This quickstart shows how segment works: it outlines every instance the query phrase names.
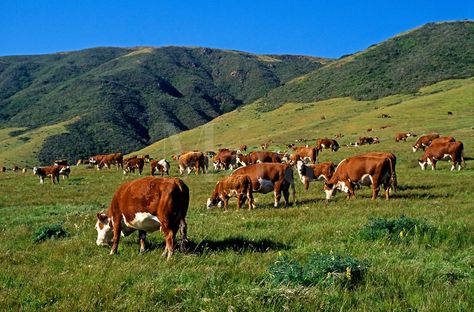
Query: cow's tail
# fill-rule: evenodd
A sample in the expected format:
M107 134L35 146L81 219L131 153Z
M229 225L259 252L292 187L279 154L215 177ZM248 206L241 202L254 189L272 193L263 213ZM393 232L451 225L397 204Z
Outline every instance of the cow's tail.
M289 166L286 168L288 168L285 172L285 178L290 185L290 186L292 190L292 196L293 204L296 205L296 193L294 179L293 173L293 169Z
M463 144L461 141L460 141L459 140L460 146L457 157L460 162L465 169L464 151Z
M397 179L395 169L394 161L390 158L388 158L390 166L390 183L392 187L394 192L396 193L397 191Z

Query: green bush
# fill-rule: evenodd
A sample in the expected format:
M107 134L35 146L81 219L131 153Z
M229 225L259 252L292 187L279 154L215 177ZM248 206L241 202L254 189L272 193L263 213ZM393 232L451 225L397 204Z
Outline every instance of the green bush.
M33 241L36 242L40 242L47 239L53 238L58 239L56 238L61 238L69 236L69 233L65 230L63 229L61 224L50 224L52 225L47 225L43 226L36 231L33 235Z
M326 286L334 284L349 288L356 286L363 278L369 266L368 262L347 256L329 255L316 253L309 256L303 266L297 261L286 256L280 257L271 265L269 270L272 282L275 284L298 285L307 286L324 285Z
M416 219L408 217L402 215L402 216L397 219L371 218L361 231L361 237L371 240L375 240L381 238L385 238L391 241L395 241L400 242L408 239L409 238L420 237L433 234L437 230L422 219Z

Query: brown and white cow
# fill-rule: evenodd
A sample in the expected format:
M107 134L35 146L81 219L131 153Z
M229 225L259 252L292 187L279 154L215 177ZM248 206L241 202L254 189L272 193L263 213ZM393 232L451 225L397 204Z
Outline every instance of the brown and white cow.
M26 174L28 169L26 168L28 167L24 167L22 170L22 174Z
M63 181L65 178L69 178L69 176L71 171L70 166L66 165L67 166L61 165L57 166L60 168L59 175L61 175L63 177Z
M372 186L372 200L376 200L381 184L384 188L386 201L389 199L389 192L392 179L392 172L390 160L382 157L360 156L354 156L343 160L339 163L331 179L325 183L326 201L333 197L336 190L339 190L348 193L348 198L355 197L354 187L357 184Z
M294 151L293 155L291 155L290 160L293 161L297 160L298 156L301 159L310 161L314 164L316 164L317 160L318 153L318 149L314 147L296 147L296 146L292 148Z
M425 148L429 146L433 140L440 137L439 134L433 133L431 134L423 135L419 137L415 143L412 148L413 152L416 152L417 150L421 148L421 149L425 150Z
M395 141L398 142L402 141L406 142L407 138L411 136L412 136L411 132L400 132L402 133L397 133L395 137Z
M54 160L53 163L54 165L63 166L68 166L68 161L65 159L56 159L58 160Z
M378 137L359 137L359 138L356 145L361 146L359 145L372 144L376 144L380 143L380 141Z
M13 165L15 166L12 166L12 171L14 172L18 172L19 171L19 167L17 165Z
M319 138L317 141L316 149L320 152L324 149L330 149L333 151L337 151L340 147L337 141L333 139L325 138Z
M204 173L206 173L207 165L208 158L201 152L187 152L180 155L178 159L179 172L182 176L186 171L189 175L194 168L198 176L200 169Z
M138 170L139 175L141 175L144 167L145 162L144 158L131 158L125 163L123 171L123 174L132 173L136 172L135 171L135 169L139 169Z
M281 157L279 153L267 151L255 151L248 154L249 158L249 164L266 163L281 163Z
M40 184L44 184L44 179L49 176L50 177L53 184L55 184L57 180L58 184L59 182L59 173L61 169L59 166L56 166L52 165L54 166L38 167L34 167L33 170L33 174L38 176L40 179Z
M254 205L255 207L252 192L252 182L251 178L247 175L237 175L233 176L230 176L218 181L213 192L211 196L207 201L207 208L210 209L218 204L223 203L224 207L224 211L227 211L228 202L231 197L237 197L237 209L239 211L246 198L248 201L248 206L250 211Z
M245 145L240 145L239 150L241 152L245 152L247 149L248 148L247 145L243 144Z
M304 186L305 190L308 190L310 182L315 181L322 181L326 182L331 178L334 173L335 169L335 164L332 162L326 162L318 164L306 164L302 161L298 160L296 164L297 171L300 177L300 179Z
M164 176L164 172L165 173L169 176L169 172L170 166L169 162L165 159L162 159L158 161L156 160L151 160L150 163L150 170L152 177L156 171L159 171L162 177Z
M146 233L160 230L165 236L166 245L163 255L170 259L174 250L176 233L180 230L182 239L181 244L182 249L187 238L187 225L185 219L189 204L189 189L181 179L175 178L166 178L146 177L121 184L115 192L110 205L106 213L97 213L97 222L95 227L98 233L96 245L112 245L110 255L117 253L121 233L126 236L137 230L139 231L140 247L140 252L145 251L145 245Z
M419 164L422 170L425 170L427 165L431 165L433 171L435 169L437 161L447 159L452 161L451 172L455 169L456 163L458 166L458 170L461 170L461 164L464 164L463 151L463 143L459 141L456 142L432 143L425 151L423 156L419 160Z
M91 157L90 156L89 162L94 165L97 165L97 169L99 170L104 167L108 168L109 169L112 164L123 169L124 162L123 159L123 154L121 153L111 153L113 154L102 155L98 155Z
M452 142L456 142L455 138L451 136L444 136L432 140L432 143L431 141L430 145L433 144L443 143Z
M248 175L252 181L253 192L266 194L272 191L274 192L274 206L278 207L282 191L284 196L285 207L289 207L289 189L291 186L292 190L293 202L295 202L295 188L293 176L293 169L289 164L273 163L259 163L236 169L230 176L243 175Z
M237 151L226 149L222 149L214 156L213 160L214 170L226 170L230 169L232 170L236 167L237 161Z

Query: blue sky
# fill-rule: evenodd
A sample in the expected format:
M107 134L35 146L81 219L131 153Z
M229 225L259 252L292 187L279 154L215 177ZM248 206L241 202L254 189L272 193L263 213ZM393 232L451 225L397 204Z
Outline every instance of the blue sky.
M428 22L470 19L474 19L474 0L388 1L297 1L264 1L252 0L193 1L89 0L6 0L0 2L0 55L43 54L102 46L116 46L120 47L177 45L182 46L200 46L247 51L255 53L298 54L328 57L337 57L362 50L373 44Z

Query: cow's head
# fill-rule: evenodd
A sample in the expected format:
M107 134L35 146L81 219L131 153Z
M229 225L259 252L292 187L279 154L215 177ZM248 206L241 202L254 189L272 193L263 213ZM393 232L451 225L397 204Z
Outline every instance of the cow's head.
M64 166L66 167L62 167L59 172L59 174L64 175L68 175L70 172L70 166Z
M38 171L38 167L34 167L33 170L33 174L36 175Z
M216 184L215 189L212 194L207 200L207 209L211 209L216 206L221 207L222 205L222 201L219 195L219 183L221 183L219 180Z
M304 162L301 159L296 162L296 164L297 170L300 175L301 176L305 174L305 171L306 167Z
M326 200L329 201L335 195L336 191L336 185L328 183L325 183L323 188L325 192L326 196Z
M95 226L96 230L97 230L98 236L96 242L97 246L105 245L109 245L112 243L113 239L113 228L111 219L105 214L103 213L97 213L97 222Z
M415 153L418 149L418 146L416 145L412 146L413 153L414 151Z
M429 159L424 159L423 157L419 159L418 162L422 170L425 170L429 162Z

